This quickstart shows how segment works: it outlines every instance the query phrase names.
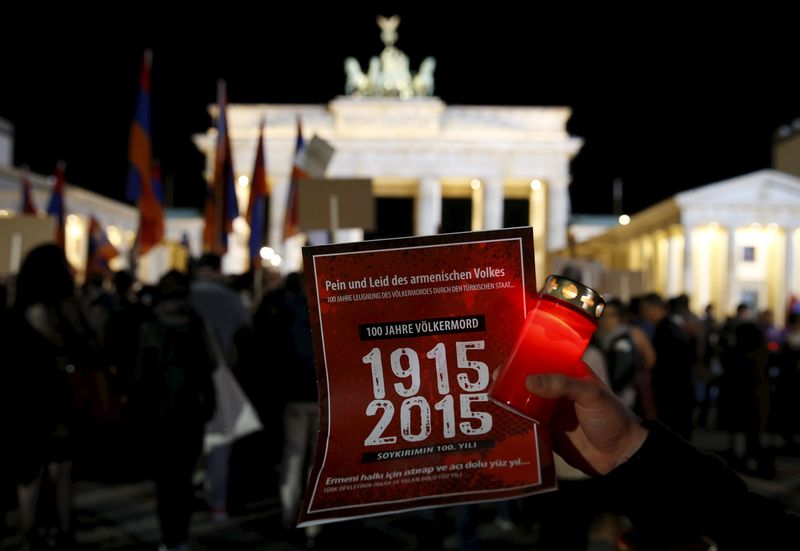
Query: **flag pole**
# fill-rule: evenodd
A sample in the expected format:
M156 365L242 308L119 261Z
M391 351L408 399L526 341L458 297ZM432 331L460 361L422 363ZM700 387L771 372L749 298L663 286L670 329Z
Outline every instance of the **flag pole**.
M264 285L263 278L264 270L262 265L260 255L257 263L254 263L253 268L254 288L253 305L254 309L257 308L263 295Z
M615 178L613 182L613 188L612 192L613 198L613 212L614 216L619 216L623 214L622 208L623 196L623 182L621 178Z
M338 196L332 193L329 197L329 217L330 235L331 233L330 242L332 244L336 243L337 237L337 232L339 228L339 207Z

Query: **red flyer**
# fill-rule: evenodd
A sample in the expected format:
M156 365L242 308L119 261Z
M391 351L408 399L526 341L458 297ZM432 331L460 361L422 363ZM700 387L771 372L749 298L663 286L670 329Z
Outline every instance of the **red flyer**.
M318 376L321 414L318 447L299 520L299 526L440 505L503 499L555 489L553 457L546 428L491 403L487 394L492 371L507 362L535 291L532 228L509 229L309 247L303 252Z

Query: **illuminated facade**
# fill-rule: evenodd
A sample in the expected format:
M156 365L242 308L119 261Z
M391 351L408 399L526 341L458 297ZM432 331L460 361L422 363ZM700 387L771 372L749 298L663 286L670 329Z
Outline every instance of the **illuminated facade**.
M471 220L465 230L504 228L504 201L516 199L527 202L527 216L523 223L533 226L536 238L537 277L544 277L548 251L566 247L570 178L569 163L583 143L565 131L570 109L562 107L501 107L447 106L439 98L414 98L340 97L325 105L229 105L228 118L236 175L249 176L253 170L260 119L266 117L266 142L268 171L271 188L269 246L283 253L282 271L299 270L301 238L283 242L281 233L296 133L296 116L301 117L306 140L317 134L336 149L325 176L331 178L370 178L375 198L410 198L413 202L413 233L420 235L436 233L443 225L442 204L451 197L470 201ZM241 221L236 227L225 262L228 271L242 271L246 266L247 225ZM206 157L206 178L212 178L216 137L213 128L204 134L195 136L195 144ZM363 239L362 229L342 230L337 241ZM238 196L241 205L246 205L248 188L239 177Z
M700 312L707 304L713 304L718 315L730 314L740 302L748 303L759 309L772 309L779 324L783 322L789 298L800 291L800 274L798 268L798 243L800 239L800 179L774 170L763 170L680 193L633 216L629 224L617 226L604 234L575 245L562 255L599 261L606 271L641 273L641 291L655 291L667 297L685 293L690 296L692 310Z
M65 189L66 220L65 237L65 254L80 276L86 265L88 249L88 231L89 221L92 216L96 217L101 227L105 229L109 240L121 254L110 262L113 269L127 268L129 252L133 244L138 226L138 210L134 207L67 183ZM161 275L173 267L186 262L180 258L179 244L185 234L193 255L199 255L202 247L202 220L196 213L178 210L168 211L165 223L165 243L154 248L140 259L137 269L137 278L146 283L155 283ZM0 216L14 217L20 205L20 170L6 166L0 166ZM38 208L41 216L45 215L53 184L52 178L30 173L29 177L35 204ZM11 274L16 272L18 262L15 257L15 262L9 263ZM13 236L2 236L4 240Z
M448 106L434 95L436 59L427 56L414 73L407 57L397 46L400 16L376 18L384 48L379 56L373 56L364 68L354 56L344 60L346 94L324 105L230 105L226 111L235 169L239 170L237 192L241 208L248 203L247 177L252 173L261 121L266 121L267 170L271 187L268 244L282 256L281 269L284 273L300 269L303 235L284 241L282 233L296 134L296 119L301 119L306 141L316 134L336 150L324 176L328 178L371 179L374 198L385 203L395 200L391 208L378 208L378 227L383 226L381 217L391 218L404 234L426 235L446 231L496 229L513 225L534 226L537 271L540 283L545 275L548 251L565 247L569 211L569 163L582 146L582 140L569 136L565 128L571 110L563 107L498 107ZM223 268L235 272L247 269L248 224L239 217L229 240L229 252L223 260ZM206 179L210 181L214 171L216 132L213 128L193 139L206 158ZM362 228L337 231L336 242L364 239ZM515 214L524 211L525 216L504 217L512 200ZM396 200L410 200L414 208L403 211ZM459 202L461 209L453 215L454 202ZM216 117L216 106L210 106L212 118ZM379 231L374 237L387 237Z

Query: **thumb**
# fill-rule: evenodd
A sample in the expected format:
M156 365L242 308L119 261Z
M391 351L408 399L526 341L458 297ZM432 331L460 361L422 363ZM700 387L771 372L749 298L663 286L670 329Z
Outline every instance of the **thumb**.
M602 384L592 375L580 378L572 377L556 373L531 375L527 377L525 382L527 390L541 397L554 399L565 398L583 407L589 408L602 402L604 398L604 389Z

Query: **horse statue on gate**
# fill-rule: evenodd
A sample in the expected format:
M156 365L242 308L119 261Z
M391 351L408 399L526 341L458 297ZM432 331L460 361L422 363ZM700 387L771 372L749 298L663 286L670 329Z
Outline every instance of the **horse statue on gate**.
M415 96L432 96L434 91L434 79L433 74L436 66L436 62L435 58L429 56L424 59L420 66L419 70L414 76L412 80L412 85Z
M347 57L344 63L345 71L347 79L345 87L346 94L356 96L362 96L367 94L369 83L369 79L366 74L362 71L359 62L353 57Z
M381 97L398 97L402 99L433 95L434 87L434 71L437 63L433 57L428 57L423 60L417 73L412 76L408 58L403 52L394 46L398 38L397 29L401 19L397 15L387 18L379 15L377 22L381 30L381 38L385 46L379 57L375 56L370 59L369 66L365 74L358 61L353 57L346 58L344 64L346 76L345 90L348 95L358 97L376 96Z

